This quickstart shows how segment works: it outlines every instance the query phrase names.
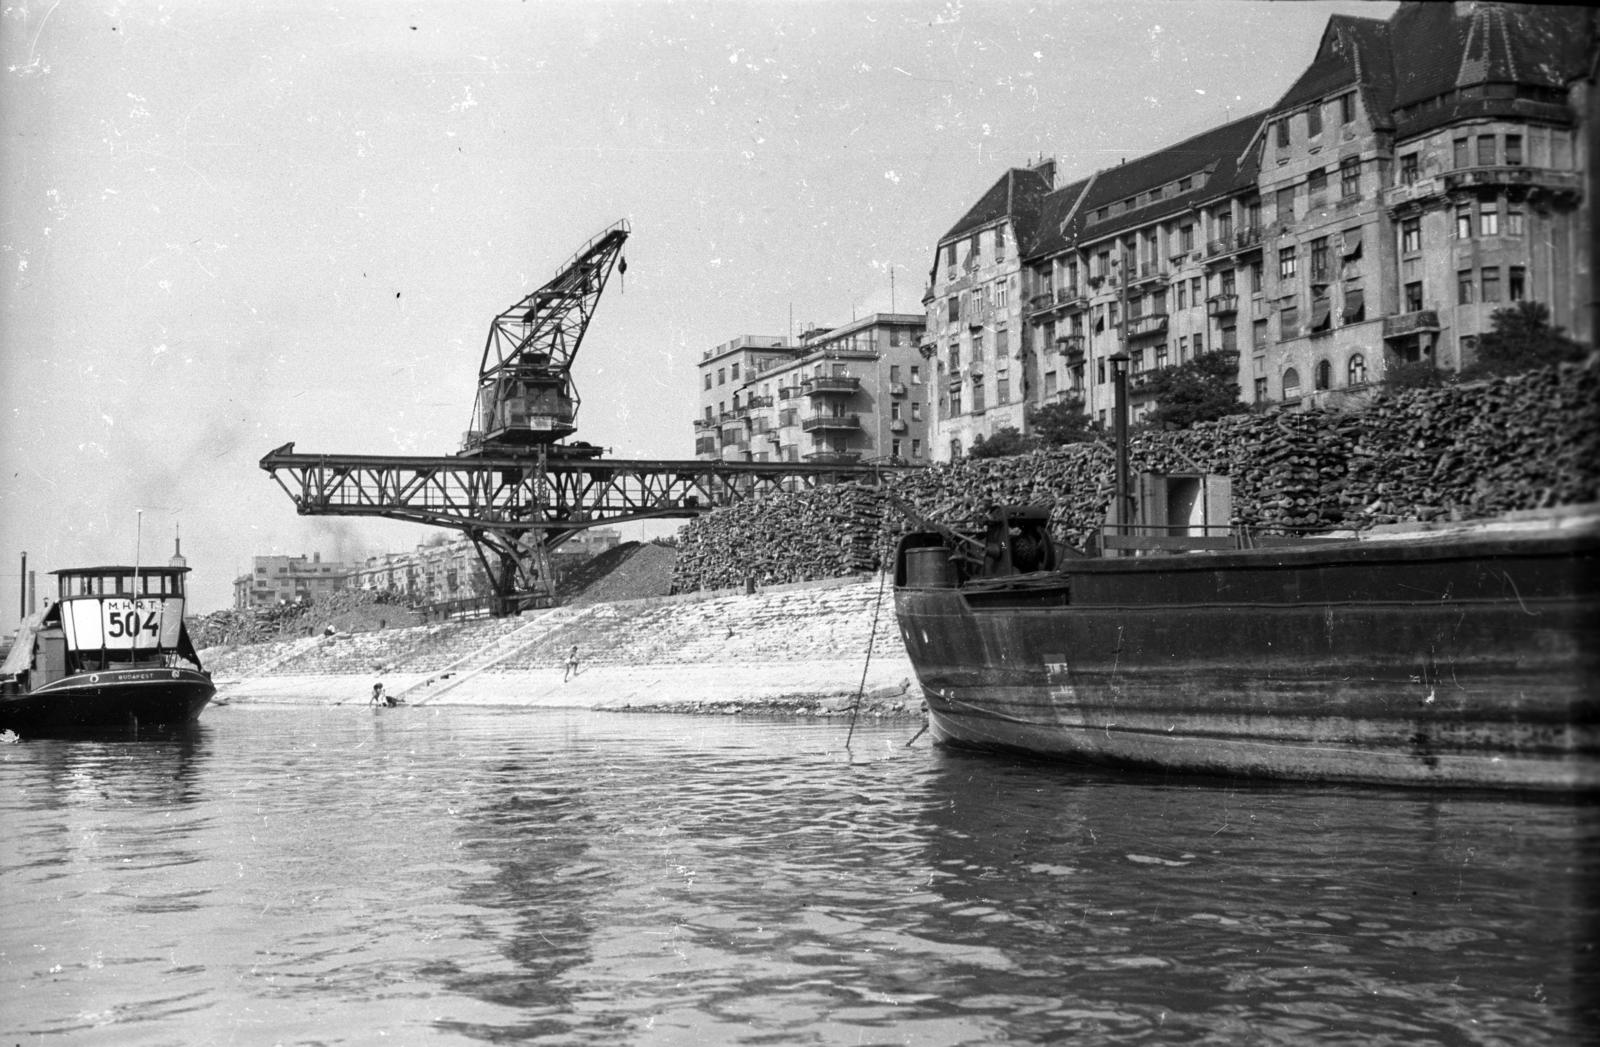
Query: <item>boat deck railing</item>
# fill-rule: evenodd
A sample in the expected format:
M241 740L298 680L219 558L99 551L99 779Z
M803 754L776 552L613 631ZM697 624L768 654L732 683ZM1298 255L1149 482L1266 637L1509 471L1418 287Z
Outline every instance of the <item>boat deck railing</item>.
M1171 524L1102 524L1099 540L1101 555L1122 555L1128 552L1191 552L1316 545L1354 539L1341 535L1303 533L1297 534L1270 534L1245 525L1225 524L1209 525Z

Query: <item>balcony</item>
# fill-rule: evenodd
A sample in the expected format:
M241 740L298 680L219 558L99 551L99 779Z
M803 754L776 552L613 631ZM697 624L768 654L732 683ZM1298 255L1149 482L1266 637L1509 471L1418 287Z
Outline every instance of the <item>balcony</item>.
M1147 262L1138 266L1137 275L1132 278L1130 282L1140 284L1153 281L1164 281L1167 277L1167 270L1157 263Z
M827 395L853 395L860 390L860 378L853 376L834 375L811 378L802 381L802 390L806 396Z
M896 433L904 433L908 431L908 422L904 419L895 418L891 420L889 424L890 431Z
M860 454L856 452L832 451L809 453L803 456L805 461L822 464L853 464L860 460Z
M860 417L856 414L845 414L841 415L813 415L802 420L802 431L809 432L824 430L841 430L848 431L860 429Z
M801 395L801 389L798 387L779 387L777 394L778 399L783 400L795 398Z
M771 408L774 404L774 398L771 396L752 396L747 401L747 409Z
M1082 334L1068 334L1059 336L1055 340L1056 348L1065 358L1083 357L1085 338Z
M1437 332L1441 329L1437 310L1426 309L1384 317L1383 338L1388 339L1402 338L1424 332Z
M1440 180L1435 178L1426 178L1392 187L1384 192L1384 205L1391 208L1410 203L1419 203L1441 194L1442 188Z
M1130 317L1127 321L1127 335L1130 340L1152 337L1162 335L1167 331L1169 318L1167 313L1157 313L1134 317Z
M1224 237L1222 238L1214 239L1207 242L1205 252L1208 257L1215 257L1230 252L1232 245L1231 237Z
M693 420L693 425L696 430L709 429L714 429L718 427L719 423L711 419L697 418Z
M1582 176L1579 172L1517 165L1486 165L1466 168L1443 173L1439 176L1445 191L1474 187L1522 187L1542 189L1557 194L1576 196L1582 192Z
M903 382L892 382L890 385L890 395L895 396L904 396L908 394L908 388Z
M711 436L703 436L696 439L695 444L695 452L697 455L708 454L714 454L717 450L717 442L715 438Z
M1055 302L1054 294L1048 289L1032 296L1028 302L1029 312L1036 312L1046 310L1052 307Z
M1207 299L1207 312L1209 316L1221 316L1235 314L1238 310L1238 294L1222 294Z
M1243 251L1261 244L1263 237L1263 232L1261 226L1252 226L1238 232L1234 237L1234 251Z

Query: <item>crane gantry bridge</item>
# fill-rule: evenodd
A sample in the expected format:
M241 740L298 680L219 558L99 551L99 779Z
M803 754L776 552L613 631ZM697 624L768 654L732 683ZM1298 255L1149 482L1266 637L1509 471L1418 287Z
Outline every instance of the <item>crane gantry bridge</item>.
M752 497L846 481L871 481L907 466L872 463L808 462L765 463L692 460L619 460L602 458L600 448L564 441L575 432L579 398L571 377L572 364L612 269L627 272L621 252L631 229L623 220L581 246L550 281L493 318L483 353L472 422L458 454L442 456L387 456L296 453L292 442L267 453L259 463L290 496L300 515L374 516L444 527L464 532L472 541L493 588L497 614L552 604L556 598L549 553L574 534L595 525L665 517L690 517Z

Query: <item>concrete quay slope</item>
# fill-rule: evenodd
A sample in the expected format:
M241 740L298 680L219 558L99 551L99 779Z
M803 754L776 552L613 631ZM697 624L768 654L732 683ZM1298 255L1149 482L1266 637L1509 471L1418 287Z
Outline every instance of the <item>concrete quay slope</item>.
M486 705L568 707L638 711L775 712L828 715L846 713L862 688L861 712L868 715L918 714L922 697L895 622L891 587L874 575L781 586L754 593L718 592L561 608L514 619L466 622L201 651L217 682L221 701L324 704L368 702L375 681L411 705ZM574 645L579 649L579 671L565 681L565 660Z

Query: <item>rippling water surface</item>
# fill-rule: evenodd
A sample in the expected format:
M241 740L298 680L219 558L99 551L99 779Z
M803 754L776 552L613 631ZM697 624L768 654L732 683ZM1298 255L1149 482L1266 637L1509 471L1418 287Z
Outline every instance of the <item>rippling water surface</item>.
M5 1043L734 1043L1579 1043L1595 1036L1598 817L1594 808L1512 798L1134 779L931 749L906 726L859 728L847 753L843 725L687 717L459 709L273 708L210 708L196 731L177 740L34 742L0 748L0 1024Z

